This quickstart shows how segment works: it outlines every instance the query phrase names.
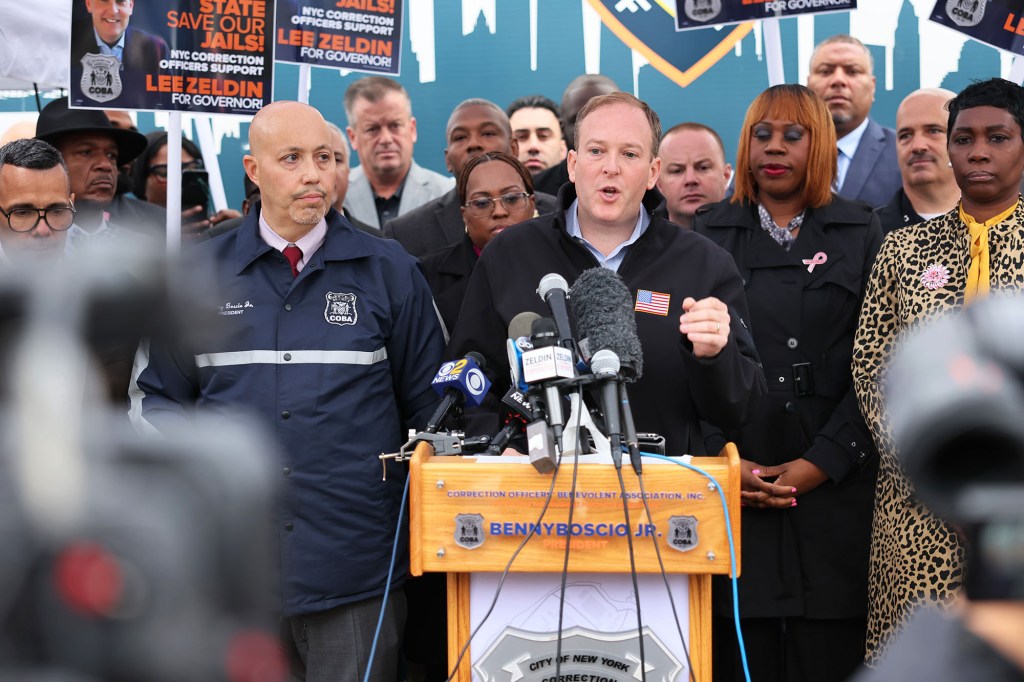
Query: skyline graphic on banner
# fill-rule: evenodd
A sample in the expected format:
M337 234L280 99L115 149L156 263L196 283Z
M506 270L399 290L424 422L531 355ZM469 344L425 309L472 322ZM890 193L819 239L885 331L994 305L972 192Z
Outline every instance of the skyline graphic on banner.
M461 100L471 96L488 98L503 107L521 95L543 94L558 102L567 83L582 72L601 72L652 104L666 127L688 119L709 124L721 133L730 159L735 154L736 138L747 104L768 85L761 33L756 27L688 87L682 89L627 46L604 25L587 0L552 3L533 0L465 0L458 2L417 0L406 4L401 81L411 95L419 129L415 158L422 165L444 173L444 128L450 111ZM927 20L935 0L860 0L858 11L791 18L780 20L786 80L806 83L807 67L815 43L840 31L860 37L873 53L878 84L873 117L884 125L893 126L898 101L915 88L942 86L958 92L973 79L1009 74L1010 56ZM216 115L212 118L229 203L239 205L242 197L242 161L249 118ZM310 101L329 120L345 126L342 98L345 88L363 74L313 67ZM296 99L299 66L281 63L275 70L275 98ZM35 111L34 97L0 100L0 111ZM143 131L166 126L167 114L139 113L137 122ZM622 7L650 5L653 9L672 4L653 1L625 0ZM192 130L189 116L182 117L186 135Z

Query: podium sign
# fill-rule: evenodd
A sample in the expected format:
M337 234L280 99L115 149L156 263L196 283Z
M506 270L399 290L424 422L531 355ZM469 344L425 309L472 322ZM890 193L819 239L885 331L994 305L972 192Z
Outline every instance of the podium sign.
M560 573L529 574L518 573L507 577L494 610L473 639L472 671L475 679L491 682L540 682L554 678L556 669L558 615L562 599ZM629 574L579 574L568 575L564 599L560 673L568 679L599 680L641 680L637 641L637 606ZM690 641L689 584L687 576L668 575L679 620L677 626L661 575L637 575L644 629L644 665L648 680L689 680L689 669L680 637L680 630L688 650ZM497 589L499 574L473 574L470 589L470 625L475 629L489 609Z
M552 474L539 474L524 457L436 457L429 445L420 444L410 464L410 502L411 572L419 576L425 571L448 572L449 660L452 666L475 627L483 624L454 680L546 682L555 679L559 608L563 600L560 583L567 542L570 548L562 627L560 675L594 679L639 679L637 616L630 575L628 539L632 538L642 608L645 670L660 680L688 680L687 650L696 680L711 682L711 574L729 574L730 556L723 509L717 486L694 471L658 460L644 461L644 487L649 515L635 475L625 464L623 474L630 523L625 522L622 493L614 466L593 456L581 456L573 489L573 461L563 460L552 489ZM732 521L739 566L739 457L730 443L721 457L693 458L692 463L714 477L722 487ZM499 576L527 535L530 539L511 565L493 614L484 622L497 589ZM656 546L673 593L679 624L669 605ZM571 524L568 517L570 500L574 504Z
M638 573L661 573L653 543L657 541L666 572L675 573L728 574L731 563L720 497L707 479L682 467L655 460L644 462L644 484L651 517L647 516L636 476L623 465L630 526L626 527L619 484L614 468L608 463L579 464L571 528L568 517L573 464L563 461L547 510L541 520L540 513L549 495L551 475L537 473L524 457L437 457L416 455L411 463L411 569L414 576L425 572L502 572L515 549L532 530L536 531L510 569L514 572L561 572L565 542L571 542L569 571L628 573L629 567L627 534L632 535ZM694 458L693 462L724 484L737 538L739 514L739 476L726 457Z

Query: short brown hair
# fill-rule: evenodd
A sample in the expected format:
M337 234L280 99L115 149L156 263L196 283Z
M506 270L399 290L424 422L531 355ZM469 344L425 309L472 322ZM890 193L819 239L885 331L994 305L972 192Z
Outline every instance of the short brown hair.
M684 122L675 125L663 133L661 137L662 142L671 134L685 131L694 132L701 132L709 134L712 137L721 153L722 157L724 163L729 163L726 157L724 145L720 135L712 128L706 125L695 122Z
M534 194L533 177L518 159L504 152L487 152L469 160L458 177L456 187L460 205L465 204L468 199L467 194L468 181L473 170L484 163L495 161L504 162L513 167L524 182L525 189L530 196Z
M837 138L831 115L824 101L804 85L786 84L771 87L759 94L748 108L739 139L737 158L736 184L732 202L737 203L744 201L755 204L758 200L758 188L750 171L750 143L753 127L760 121L775 119L799 124L807 130L809 137L809 150L804 185L803 201L806 206L819 207L830 203L832 198L831 189L837 175Z
M380 101L388 94L394 92L402 94L409 103L409 109L411 115L411 100L405 88L398 82L392 79L380 76L368 76L355 81L346 89L343 100L343 104L349 125L353 122L353 110L356 100L361 98L373 103Z
M621 91L617 91L591 98L581 110L577 116L574 131L574 147L578 148L579 142L579 132L582 123L587 116L597 109L615 104L624 104L641 110L645 115L651 128L652 136L651 158L657 157L661 136L661 124L657 113L645 102L628 93Z

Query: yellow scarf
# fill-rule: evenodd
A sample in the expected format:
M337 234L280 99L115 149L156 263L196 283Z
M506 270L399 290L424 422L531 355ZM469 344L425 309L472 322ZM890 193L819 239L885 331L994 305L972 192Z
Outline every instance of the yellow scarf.
M1011 215L1016 209L1020 199L1005 211L983 223L979 223L964 211L961 203L959 210L959 217L968 226L970 245L970 261L965 292L965 302L969 302L978 295L988 294L990 287L990 258L988 240L988 229L992 226L1001 222Z

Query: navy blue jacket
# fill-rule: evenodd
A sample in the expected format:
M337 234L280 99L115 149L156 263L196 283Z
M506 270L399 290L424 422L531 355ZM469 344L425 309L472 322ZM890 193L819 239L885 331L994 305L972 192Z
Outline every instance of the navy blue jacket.
M440 361L444 342L430 292L416 262L398 244L356 231L339 213L330 210L326 240L295 280L283 255L259 238L257 210L237 229L200 244L189 252L200 276L211 271L221 291L210 295L223 320L223 333L195 348L174 350L152 343L148 361L137 360L137 393L132 402L145 420L160 430L172 428L194 409L214 410L244 407L272 429L277 439L284 494L277 518L282 565L283 612L286 616L319 611L383 594L406 472L406 464L389 464L387 480L383 481L379 454L398 451L409 428L422 427L438 400L429 385ZM403 537L393 585L403 583L407 572L407 538Z

